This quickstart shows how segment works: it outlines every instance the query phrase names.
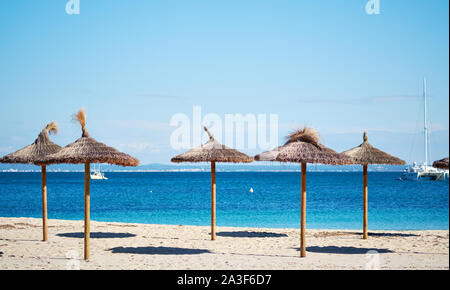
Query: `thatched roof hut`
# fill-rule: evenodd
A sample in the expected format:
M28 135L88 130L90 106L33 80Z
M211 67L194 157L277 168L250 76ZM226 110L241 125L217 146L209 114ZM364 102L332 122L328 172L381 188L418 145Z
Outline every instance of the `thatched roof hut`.
M363 139L363 143L356 147L341 153L350 157L356 165L357 164L365 165L372 164L377 164L400 165L404 165L405 161L393 156L378 149L372 146L368 141L367 133L364 131Z
M85 228L84 241L85 248L84 255L84 259L88 261L90 254L89 248L90 238L90 163L106 163L124 166L136 166L139 164L139 160L127 154L122 153L115 149L97 141L91 137L86 128L86 117L85 112L82 108L73 118L80 123L82 130L82 137L73 143L68 145L55 154L49 155L39 160L40 163L47 164L69 163L76 164L85 163Z
M300 253L301 257L306 257L306 240L305 236L306 232L306 177L307 163L318 163L332 165L340 165L351 164L352 160L348 157L337 152L319 143L319 135L317 131L311 128L304 127L303 129L296 130L287 136L287 141L284 145L263 153L256 155L254 160L261 161L269 161L288 162L301 163L301 236Z
M55 144L51 141L49 137L49 133L57 133L58 127L55 122L51 122L41 131L37 138L32 144L25 147L15 152L0 158L0 163L16 163L27 164L34 163L44 157L48 155L56 153L61 150L60 146Z
M62 148L50 141L49 133L57 133L58 127L55 122L51 122L41 131L34 143L23 148L15 152L0 158L0 163L20 163L27 164L34 163L50 154L58 153ZM46 173L46 164L41 164L42 190L42 196L43 230L43 242L48 240L47 211L47 196Z
M184 162L211 162L211 239L215 241L216 233L215 229L216 219L216 192L215 169L215 163L218 162L245 163L249 163L253 161L253 158L245 154L221 144L215 140L213 136L205 126L204 129L207 133L210 139L206 143L185 153L179 155L171 159L171 162L177 163Z
M368 239L368 188L367 184L368 174L368 164L373 164L404 165L405 161L393 156L378 149L374 147L368 142L368 138L366 132L364 132L363 137L363 143L356 147L341 153L348 156L352 159L355 164L359 164L363 165L363 239Z
M433 162L433 167L443 169L449 169L449 158L443 158L443 159Z

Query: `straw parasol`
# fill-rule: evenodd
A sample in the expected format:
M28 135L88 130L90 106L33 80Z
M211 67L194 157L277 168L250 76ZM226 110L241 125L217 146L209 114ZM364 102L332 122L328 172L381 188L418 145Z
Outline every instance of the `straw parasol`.
M84 259L88 261L90 254L89 250L90 236L90 163L106 163L124 166L136 166L139 164L139 160L97 141L91 137L86 128L85 123L85 112L82 108L74 117L75 120L79 122L82 128L82 137L73 143L68 145L55 154L49 155L38 162L49 164L69 163L85 165L85 212Z
M307 163L317 163L333 165L339 165L350 164L351 160L347 157L338 153L331 149L319 143L319 139L318 132L311 128L304 127L303 129L296 130L287 136L287 141L285 144L270 151L265 152L255 156L255 160L260 161L273 161L286 162L301 163L301 230L300 253L301 257L306 257L306 245L305 241L306 223L306 177Z
M49 140L49 133L53 133L56 134L58 130L58 126L55 122L51 122L41 131L34 143L23 148L15 152L5 156L0 159L0 163L19 163L26 164L35 163L39 159L47 155L55 153L62 149L60 147ZM47 195L46 172L46 164L41 164L42 189L42 201L43 235L43 241L48 241L47 211Z
M363 139L363 143L356 147L347 151L341 153L348 156L353 160L353 163L363 165L363 238L366 239L368 238L368 197L367 174L367 169L369 164L377 164L400 165L404 165L406 162L398 158L390 155L374 147L368 142L368 138L366 132L364 132Z
M211 162L211 239L215 241L216 234L215 230L216 218L216 192L215 169L215 163L218 162L247 163L253 162L253 158L245 154L221 144L215 140L213 136L205 126L204 129L209 136L209 141L199 147L190 150L171 159L171 162L177 163L186 162Z
M443 169L449 169L449 158L443 158L443 159L436 161L433 163L433 167Z

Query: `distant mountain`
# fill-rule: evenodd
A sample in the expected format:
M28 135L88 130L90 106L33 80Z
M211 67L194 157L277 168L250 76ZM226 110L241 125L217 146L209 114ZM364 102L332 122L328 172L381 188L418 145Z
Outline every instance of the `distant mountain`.
M100 166L103 172L122 171L192 171L210 171L210 165L205 163L199 164L159 164L155 163L153 164L141 165L137 167L124 167L104 164ZM234 164L220 163L216 168L217 171L300 171L300 164L294 164L266 163L260 162L262 163L244 164ZM362 166L357 165L334 166L317 164L308 164L308 171L354 171L362 171ZM58 165L49 165L47 171L70 172L77 172L84 171L84 166L81 164L58 164ZM34 165L12 164L0 164L0 171L40 171L40 167ZM405 166L369 165L369 171L401 171L405 169Z

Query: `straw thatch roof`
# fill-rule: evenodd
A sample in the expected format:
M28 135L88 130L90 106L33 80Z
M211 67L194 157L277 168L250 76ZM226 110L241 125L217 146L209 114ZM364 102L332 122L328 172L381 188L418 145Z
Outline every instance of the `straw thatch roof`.
M171 162L179 163L184 162L221 162L244 163L249 163L253 161L253 158L234 149L228 147L217 142L209 131L205 126L204 128L210 137L209 141L199 147L193 149L185 153L179 155L171 159Z
M56 122L51 122L42 130L37 138L34 143L23 148L13 153L7 155L0 159L0 163L23 163L25 164L34 163L41 158L59 151L62 148L50 141L49 137L49 133L57 133L58 128Z
M305 128L297 130L290 134L286 143L282 146L276 148L270 151L264 152L255 156L255 160L260 161L271 161L304 163L317 163L333 165L338 165L351 164L352 160L346 156L342 155L327 147L319 143L319 137L317 132L313 129L304 127Z
M115 149L97 141L91 137L86 128L85 123L85 114L84 110L80 110L74 117L80 124L82 128L82 137L73 143L68 145L55 154L49 155L39 161L46 164L65 163L79 164L82 163L106 163L124 166L136 166L139 164L139 160L127 154L122 153Z
M433 167L443 169L449 169L449 158L443 158L443 159L436 161L433 163Z
M370 164L378 164L399 165L404 165L405 161L393 156L386 153L374 147L368 142L368 138L366 132L364 132L363 139L363 143L356 147L342 153L352 158L353 162L357 164L367 165Z

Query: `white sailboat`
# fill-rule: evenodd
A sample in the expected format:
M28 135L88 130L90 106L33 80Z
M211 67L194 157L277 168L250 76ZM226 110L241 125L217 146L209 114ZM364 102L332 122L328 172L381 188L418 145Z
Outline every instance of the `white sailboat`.
M102 172L100 170L100 164L98 170L95 169L95 163L94 165L93 171L90 175L90 178L93 180L106 180L109 178L106 178Z
M399 179L404 180L419 180L423 179L436 180L444 180L449 178L449 171L447 170L438 169L428 165L429 148L429 144L427 112L427 99L426 80L424 77L424 89L423 93L424 97L424 138L425 158L425 162L420 165L415 162L404 171L402 175Z

